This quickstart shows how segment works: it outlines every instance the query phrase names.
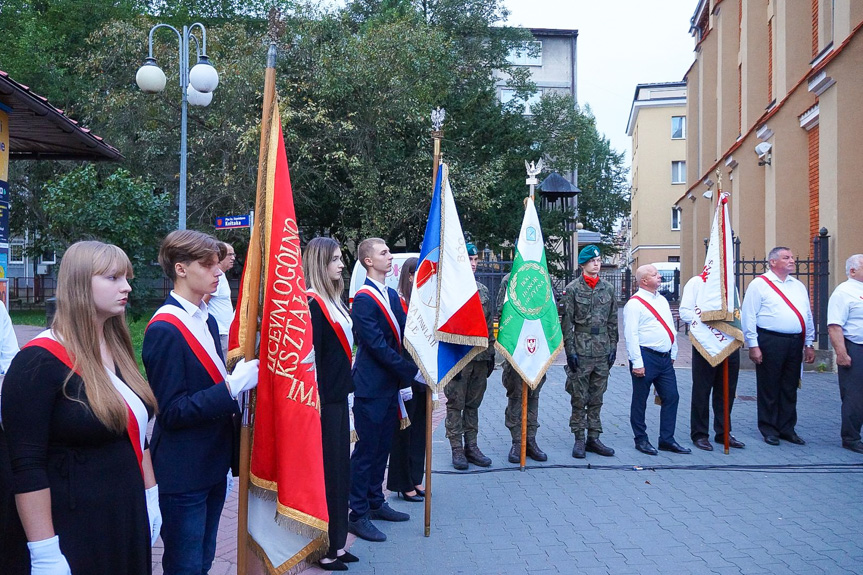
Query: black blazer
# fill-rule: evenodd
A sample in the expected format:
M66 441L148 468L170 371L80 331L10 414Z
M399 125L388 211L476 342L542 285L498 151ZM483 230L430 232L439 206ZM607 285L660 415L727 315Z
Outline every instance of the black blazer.
M317 301L309 296L308 300L311 319L319 395L321 403L338 403L346 401L348 394L355 390L351 374L351 363L340 342L333 327L326 318Z
M154 392L159 408L150 445L151 456L160 493L173 494L208 488L225 479L230 465L236 439L234 431L234 416L240 414L238 402L232 397L225 382L215 383L177 328L165 322L155 322L147 328L143 341L142 358L150 385ZM210 315L206 321L219 355L222 355L216 320ZM182 307L173 297L169 296L165 303Z

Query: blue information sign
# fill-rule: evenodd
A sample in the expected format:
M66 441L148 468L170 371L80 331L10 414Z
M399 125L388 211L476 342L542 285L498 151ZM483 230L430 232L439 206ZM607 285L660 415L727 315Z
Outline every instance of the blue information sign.
M249 216L247 213L246 215L217 217L215 220L215 229L228 229L247 228L250 226L249 221Z

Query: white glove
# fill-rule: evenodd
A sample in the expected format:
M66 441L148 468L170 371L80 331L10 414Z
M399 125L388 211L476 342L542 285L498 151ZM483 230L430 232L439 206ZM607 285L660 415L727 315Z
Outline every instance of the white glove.
M71 569L59 546L59 538L56 534L54 537L36 542L28 542L27 545L30 552L31 570L31 575L71 575Z
M403 388L399 390L399 392L403 401L406 402L412 399L413 395L412 389L409 387L405 388Z
M422 373L419 369L416 375L415 374L414 380L421 384L425 385L426 381L422 374Z
M230 469L227 474L227 479L226 492L225 501L227 501L233 489L235 481Z
M226 383L233 398L237 398L241 392L250 390L256 387L258 383L259 363L258 359L248 361L241 359L236 365L232 373L227 376Z
M151 547L154 546L159 536L162 524L162 516L159 505L159 499L158 484L145 490L146 501L150 527L151 543Z
M354 406L354 393L352 392L353 393L349 393L347 400L348 400L348 406L351 410Z

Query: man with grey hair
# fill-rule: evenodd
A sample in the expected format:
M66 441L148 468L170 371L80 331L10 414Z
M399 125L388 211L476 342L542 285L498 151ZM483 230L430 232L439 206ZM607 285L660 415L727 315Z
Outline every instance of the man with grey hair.
M795 260L790 248L779 246L772 249L768 256L769 271L753 280L746 291L741 310L741 319L745 342L749 348L749 356L756 368L758 427L768 445L779 445L780 438L795 444L804 445L805 441L794 431L797 421L796 402L802 362L814 363L814 326L807 287L791 275L796 269Z
M861 426L863 426L863 254L854 254L846 260L846 273L848 280L837 286L829 300L827 318L829 337L836 353L841 403L841 435L843 447L858 453L863 453L863 442L861 442Z
M674 437L679 398L673 365L678 349L675 333L671 328L673 320L668 302L658 291L663 279L655 266L645 265L636 269L636 277L639 289L626 304L623 311L624 336L631 369L632 389L630 421L637 450L648 455L657 455L657 450L650 444L646 429L645 416L646 404L652 384L655 388L661 400L659 444L659 450L687 454L692 451L678 444Z

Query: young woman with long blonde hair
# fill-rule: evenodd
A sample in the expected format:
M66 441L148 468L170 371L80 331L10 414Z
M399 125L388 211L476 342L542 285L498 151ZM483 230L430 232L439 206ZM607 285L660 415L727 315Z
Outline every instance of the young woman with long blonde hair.
M24 347L11 364L2 387L2 418L11 459L16 506L28 541L31 574L139 575L151 573L151 550L161 523L155 479L145 437L147 422L154 412L157 401L135 363L125 312L133 269L127 255L118 247L92 240L73 244L63 256L58 276L57 311L52 326ZM24 564L15 572L27 572Z
M309 242L303 254L303 266L308 292L321 410L322 441L326 496L329 515L329 551L320 561L321 568L331 571L348 569L346 564L358 559L344 549L348 531L348 504L350 469L350 441L348 396L354 389L351 373L353 340L351 317L341 298L344 289L342 253L338 242L332 238L318 237Z

